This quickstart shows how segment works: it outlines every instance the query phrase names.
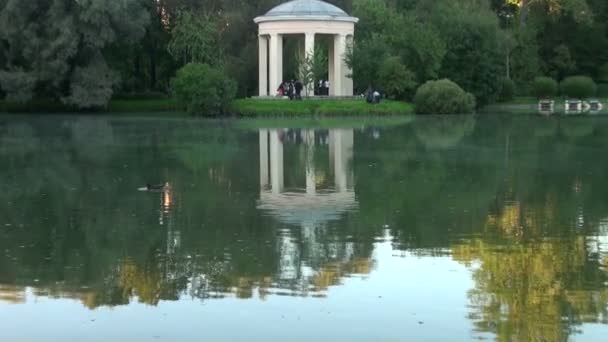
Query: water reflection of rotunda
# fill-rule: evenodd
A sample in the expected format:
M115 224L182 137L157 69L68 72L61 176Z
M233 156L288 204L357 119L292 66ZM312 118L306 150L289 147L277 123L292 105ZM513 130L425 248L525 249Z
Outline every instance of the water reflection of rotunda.
M298 225L304 227L310 227L340 219L341 214L353 210L357 206L354 189L354 176L352 166L354 138L354 133L352 129L336 129L325 132L310 130L292 131L276 129L272 130L260 130L260 186L261 190L258 209L269 213L284 223ZM304 152L303 163L297 162L292 167L304 169L305 180L289 187L285 186L285 144L293 144L301 147L294 152ZM325 148L328 150L328 163L319 167L314 154ZM328 174L333 175L333 184L326 180ZM320 172L322 168L329 169L327 173Z
M336 241L325 237L329 233L324 229L332 222L339 221L348 213L356 210L358 205L355 194L353 165L354 149L354 131L350 129L334 129L327 131L271 129L259 131L260 161L260 195L257 208L285 225L277 241L279 257L278 282L305 291L312 286L317 290L337 283L344 274L361 273L367 274L371 266L371 260L358 258L355 244L350 241Z

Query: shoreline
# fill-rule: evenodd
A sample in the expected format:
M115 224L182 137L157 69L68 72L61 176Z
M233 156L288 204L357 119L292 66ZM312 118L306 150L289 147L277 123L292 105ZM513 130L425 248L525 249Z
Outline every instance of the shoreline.
M232 102L228 114L223 116L209 116L209 117L264 118L287 117L298 117L302 118L315 117L370 116L401 116L414 114L414 109L412 104L404 102L386 100L378 104L369 104L361 99L338 99L330 100L306 99L299 101L293 101L277 99L250 99L237 99ZM117 114L138 116L144 114L148 116L187 117L193 116L183 110L175 100L169 98L165 99L144 99L140 100L132 99L126 100L120 99L110 101L106 109L94 110L81 110L67 106L55 101L37 100L26 103L9 102L0 100L0 113L5 114L71 114L110 115Z

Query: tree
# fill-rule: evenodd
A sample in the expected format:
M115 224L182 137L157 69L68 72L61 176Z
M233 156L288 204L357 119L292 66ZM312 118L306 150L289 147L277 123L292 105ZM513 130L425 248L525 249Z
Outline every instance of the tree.
M527 27L528 28L515 28L512 32L514 40L514 45L511 51L510 66L510 77L516 82L519 87L524 87L531 82L534 78L538 76L540 72L540 67L539 46L537 42L537 33L535 29Z
M412 99L413 93L417 86L416 75L405 65L401 61L401 57L394 57L389 57L384 60L379 71L379 81L382 88L385 91L389 98L400 100Z
M388 56L399 56L404 63L414 71L418 83L437 78L446 51L444 42L435 27L427 23L413 11L398 12L384 1L366 0L355 0L352 14L360 18L354 45L347 55L347 62L353 69L354 79L356 88L360 90L366 89L368 85L377 83L381 62ZM414 7L408 5L403 7L409 9Z
M116 77L105 61L102 51L111 44L121 41L135 42L143 36L149 17L140 0L131 0L104 2L85 0L76 2L65 0L53 0L41 2L25 2L18 0L2 0L0 4L0 48L4 57L0 69L0 86L10 99L27 101L35 97L47 97L60 100L64 103L84 108L102 106L109 102Z
M314 88L314 86L318 80L322 80L327 73L328 58L324 50L320 49L315 49L314 54L305 53L305 57L298 56L296 60L297 68L298 69L297 76L302 83L306 92L306 96L310 96L309 91Z
M495 100L500 89L500 79L504 73L504 51L499 43L504 40L496 15L492 12L484 1L469 0L456 2L454 1L442 0L432 2L427 12L423 13L439 31L446 45L447 51L440 70L440 76L452 80L476 97L479 105L485 105Z
M219 44L219 40L221 33L219 28L217 19L209 15L197 15L190 11L181 11L178 15L175 26L171 32L172 38L168 45L168 49L171 55L177 60L187 63L201 63L216 64L221 61L222 53Z
M590 16L589 8L587 0L505 0L506 3L516 5L519 9L520 26L526 26L529 22L530 16L541 16L552 15L552 16L568 14L573 16L579 20L588 20Z
M352 77L357 91L362 92L370 86L379 85L379 74L380 68L388 53L389 49L387 44L380 35L376 34L367 39L357 40L352 47L349 48L345 58L347 65L351 68L353 73L350 77Z
M571 55L568 46L561 44L563 45L559 45L553 49L553 56L547 63L547 73L556 79L560 80L569 75L576 70L576 64Z

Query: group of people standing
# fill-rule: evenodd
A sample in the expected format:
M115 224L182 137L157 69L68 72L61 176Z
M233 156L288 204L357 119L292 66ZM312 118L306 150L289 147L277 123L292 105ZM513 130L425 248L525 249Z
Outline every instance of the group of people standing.
M277 90L277 97L287 97L291 100L302 100L302 91L304 87L303 83L298 80L291 80L282 82ZM315 90L315 95L324 96L329 96L329 89L330 85L328 80L319 80L318 86Z
M366 102L372 104L376 104L380 103L381 99L381 95L378 91L373 89L371 85L370 85L366 91L364 95Z
M301 94L303 89L303 85L301 81L297 80L292 80L281 83L277 91L277 97L283 97L287 96L291 100L301 100L302 98Z
M320 80L318 83L317 91L317 95L322 96L329 96L329 90L330 84L328 80Z

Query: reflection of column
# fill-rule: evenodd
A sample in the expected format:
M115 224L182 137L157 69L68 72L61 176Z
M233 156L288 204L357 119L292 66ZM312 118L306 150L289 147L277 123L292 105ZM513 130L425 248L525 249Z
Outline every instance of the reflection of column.
M268 130L260 130L259 134L260 160L260 190L263 191L267 189L269 184L269 175L268 164L269 160L268 149Z
M297 279L299 275L300 263L301 265L300 249L298 245L294 242L294 238L287 234L281 234L278 238L277 244L279 257L278 260L278 272L277 276L279 280L286 281L290 280L292 281Z
M268 96L268 39L264 36L259 36L259 96Z
M281 140L281 136L282 132L278 130L270 130L270 174L272 190L273 193L278 194L283 191L284 183L283 154L283 144Z
M315 130L307 130L303 132L304 136L304 140L306 147L306 190L307 194L312 195L316 194L316 180L314 160L315 136Z
M345 192L352 188L353 172L350 164L353 158L354 136L353 130L337 129L330 132L330 142L333 153L333 158L332 162L334 166L335 186L337 192Z

